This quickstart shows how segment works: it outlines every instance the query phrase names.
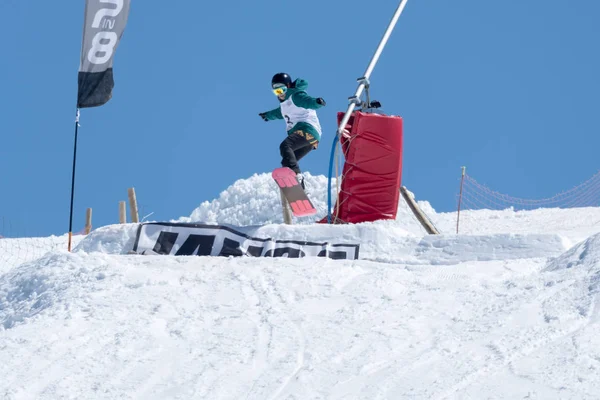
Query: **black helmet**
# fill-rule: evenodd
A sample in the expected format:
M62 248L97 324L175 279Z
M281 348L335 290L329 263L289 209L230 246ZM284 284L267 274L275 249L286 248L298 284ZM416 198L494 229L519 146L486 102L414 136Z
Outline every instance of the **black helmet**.
M272 81L272 86L276 85L277 84L283 84L287 86L291 85L292 81L291 77L286 73L278 73L273 76Z

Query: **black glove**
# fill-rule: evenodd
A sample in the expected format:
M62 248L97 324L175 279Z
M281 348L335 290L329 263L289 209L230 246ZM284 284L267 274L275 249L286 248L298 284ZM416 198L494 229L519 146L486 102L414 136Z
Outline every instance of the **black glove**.
M322 98L317 98L316 100L317 104L324 106L326 105L326 103L324 99Z
M259 115L264 121L268 121L268 119L266 115L266 113L259 113Z

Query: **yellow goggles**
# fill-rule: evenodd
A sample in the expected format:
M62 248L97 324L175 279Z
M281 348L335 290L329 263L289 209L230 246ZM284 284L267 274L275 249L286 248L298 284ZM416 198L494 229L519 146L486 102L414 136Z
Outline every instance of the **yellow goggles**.
M273 88L273 93L277 96L279 96L286 93L287 91L287 87L285 86L280 86L282 87Z

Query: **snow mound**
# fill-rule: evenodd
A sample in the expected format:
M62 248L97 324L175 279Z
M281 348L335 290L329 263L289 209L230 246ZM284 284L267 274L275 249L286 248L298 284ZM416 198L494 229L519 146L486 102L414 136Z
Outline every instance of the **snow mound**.
M280 195L277 186L271 177L270 173L253 174L247 179L239 179L221 193L219 197L210 201L204 201L193 211L189 217L182 217L172 222L195 222L207 224L228 224L237 226L283 224ZM293 218L293 225L312 224L316 221L327 216L328 188L328 177L321 175L313 175L306 171L305 176L306 189L317 211L317 215L309 217ZM420 225L402 198L400 198L396 220L401 222L404 229L416 234L425 234L424 230ZM419 205L428 216L436 213L428 202L420 200ZM337 179L333 178L331 185L332 189L331 194L332 208L335 203Z
M600 323L600 234L596 234L565 252L564 254L549 261L544 270L547 274L548 280L546 284L550 286L561 285L568 285L572 287L572 301L562 301L561 307L570 307L576 309L582 317L587 317L592 323Z
M584 241L573 247L562 255L551 261L545 269L547 271L557 271L563 269L579 268L588 270L589 272L596 270L600 271L600 234L595 234Z
M120 224L118 225L111 225L96 229L92 232L73 249L75 253L80 251L89 253L93 252L97 252L109 254L126 254L133 249L137 231L139 224Z
M189 217L178 218L177 222L200 222L208 224L257 225L262 224L283 223L279 190L269 173L253 174L248 179L239 179L220 194L219 198L201 203L199 207L195 209ZM299 218L294 218L294 224L303 224L312 223L318 218L327 215L327 178L321 175L315 176L304 172L306 189L317 211L316 216ZM335 179L332 184L332 189L335 188Z
M66 298L65 292L71 290L74 286L78 286L78 282L91 280L87 274L88 268L84 260L84 255L72 255L65 251L54 251L33 262L25 263L0 277L0 326L9 329L19 323L30 319L46 310L50 310L49 316L55 315L56 307L70 307L62 301ZM102 279L102 275L97 275L94 279ZM67 262L74 259L80 262Z

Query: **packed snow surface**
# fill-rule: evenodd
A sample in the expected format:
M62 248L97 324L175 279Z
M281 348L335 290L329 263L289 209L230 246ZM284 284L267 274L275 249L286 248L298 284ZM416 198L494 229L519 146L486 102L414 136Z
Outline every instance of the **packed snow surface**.
M361 244L359 260L345 261L312 257L303 259L148 256L130 254L137 230L137 224L107 226L77 240L73 253L63 250L67 237L0 239L0 399L269 399L600 399L600 208L481 211L462 211L456 235L456 213L437 213L427 201L417 202L442 234L428 236L401 200L396 221L334 226L314 223L314 217L296 219L293 226L282 225L279 195L268 174L256 174L231 185L216 200L201 203L190 215L173 221L225 224L257 237ZM307 186L321 217L325 216L327 185L325 177L307 175Z

